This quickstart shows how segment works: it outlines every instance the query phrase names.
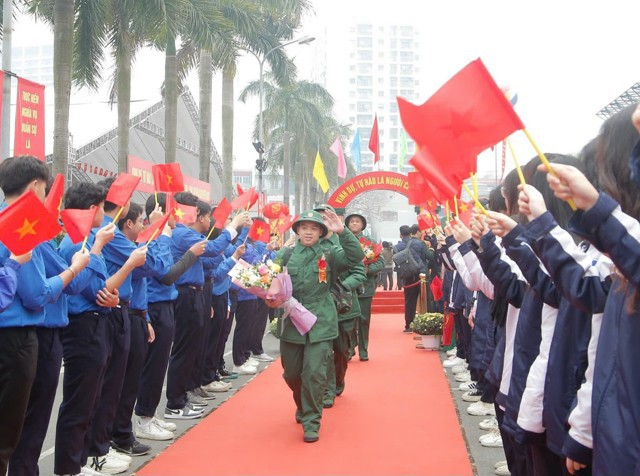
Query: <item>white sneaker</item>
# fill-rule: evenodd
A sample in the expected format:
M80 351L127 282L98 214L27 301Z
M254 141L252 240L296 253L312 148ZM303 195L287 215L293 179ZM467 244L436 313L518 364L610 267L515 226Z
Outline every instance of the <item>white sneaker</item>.
M467 413L471 415L478 416L495 416L495 409L493 405L485 402L478 401L478 402L473 403L467 407Z
M133 458L123 453L120 453L114 449L115 448L110 447L108 455L109 456L113 458L119 459L127 463L127 464L131 464Z
M177 427L174 423L170 422L167 422L155 416L152 418L155 425L165 430L172 431L176 431Z
M498 469L499 467L508 465L507 461L506 460L502 460L497 462L496 462L494 466L494 469Z
M479 437L480 445L487 447L503 447L502 439L500 433L496 428L488 433Z
M89 463L88 468L99 474L118 474L127 471L130 465L120 459L113 458L108 454L100 457L89 457Z
M471 381L471 376L469 371L464 371L466 372L459 373L455 375L454 379L458 382L467 382Z
M213 381L208 384L202 387L206 392L227 392L232 386L232 384L228 382L218 381Z
M67 475L70 476L101 476L99 475L103 474L93 470L87 466L81 468L81 472L74 475Z
M194 407L191 403L187 402L187 404L181 409L173 409L165 408L164 418L169 419L193 419L202 418L203 414L203 409L199 407Z
M174 433L162 428L156 424L153 418L146 418L136 417L134 432L136 438L160 441L170 440L174 438Z
M455 356L457 352L457 348L455 346L454 348L447 351L446 354L446 355L450 357Z
M463 391L469 391L474 390L478 387L476 387L477 383L473 381L469 380L469 381L462 383L458 386L458 390Z
M498 422L496 418L494 417L490 417L480 422L478 426L482 430L489 431L494 429L498 429ZM496 467L501 466L503 465L501 464L497 464L496 462ZM506 464L506 462L502 461L498 462L501 463Z
M245 364L249 363L248 364L257 368L258 366L259 368L260 363L257 359L253 357L249 357L245 362Z
M510 476L511 474L508 468L508 465L506 464L501 466L500 466L495 469L495 474L498 476Z
M263 352L262 354L258 355L253 354L251 358L255 359L256 361L265 362L270 362L274 361L274 358Z
M234 366L232 371L240 375L252 375L257 373L257 368L246 363L242 365L238 367L239 366Z
M454 367L458 365L464 364L464 360L460 359L459 357L455 357L445 360L443 363L443 367L448 368Z
M463 364L452 367L451 366L451 371L454 375L462 373L466 371L467 371L468 364L464 363Z
M475 390L471 390L467 392L464 393L461 397L463 401L468 402L476 402L480 401L482 394L477 389Z
M187 390L187 397L188 403L190 403L195 406L204 407L208 406L208 402L194 391L193 390L189 390L188 392Z

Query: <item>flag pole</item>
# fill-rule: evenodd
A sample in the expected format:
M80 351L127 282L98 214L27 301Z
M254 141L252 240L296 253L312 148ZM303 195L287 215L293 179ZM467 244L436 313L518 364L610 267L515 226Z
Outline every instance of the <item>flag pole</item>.
M156 208L158 204L158 200L157 191L154 190L154 194L155 202ZM166 208L166 205L165 206Z
M473 173L472 172L471 176L473 188L473 196L474 198L478 198L479 197L478 190L478 185L477 174Z
M457 197L455 194L453 198L454 203L455 215L457 218L459 215L459 211L458 206Z
M536 151L541 161L547 169L547 171L557 177L558 177L557 173L554 170L545 155L538 146L526 128L522 130ZM567 202L574 212L577 208L573 200L570 198Z
M506 139L508 146L513 158L520 181L521 185L526 185L526 181L523 174L522 170L510 140Z
M145 246L149 246L150 242L154 239L159 230L160 229L156 229L153 233L150 238L147 242Z
M215 226L212 226L207 235L205 239L208 240L209 240L210 237L212 233L215 228Z
M120 216L124 208L125 207L121 206L113 221L116 226Z
M465 190L473 197L476 207L477 208L485 215L488 216L488 213L484 206L480 203L478 197L477 198L463 181L462 185Z
M88 234L84 239L82 244L81 251L84 249L87 243L88 238Z

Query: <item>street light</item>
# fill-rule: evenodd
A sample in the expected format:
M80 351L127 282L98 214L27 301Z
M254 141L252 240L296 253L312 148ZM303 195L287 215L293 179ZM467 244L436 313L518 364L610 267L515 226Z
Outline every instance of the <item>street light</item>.
M263 126L263 72L264 64L266 60L272 52L292 44L308 44L314 41L315 37L309 36L305 36L279 45L270 50L261 58L253 51L245 49L250 53L258 60L259 64L259 121L259 133L258 142L253 144L258 152L259 158L256 163L256 167L258 171L258 192L262 193L262 187L263 173L266 169L266 161L263 160L264 147Z

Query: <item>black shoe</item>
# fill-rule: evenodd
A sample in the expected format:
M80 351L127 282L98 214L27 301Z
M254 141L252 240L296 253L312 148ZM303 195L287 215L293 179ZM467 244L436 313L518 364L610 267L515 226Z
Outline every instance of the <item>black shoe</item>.
M327 409L328 408L332 408L334 406L334 402L330 401L327 401L323 403L323 408Z
M304 435L304 442L309 443L313 443L319 440L319 436L317 432L305 432Z
M344 391L345 387L345 383L344 382L341 384L337 384L336 387L336 396L340 396Z
M150 451L151 447L136 440L134 440L133 444L129 446L119 445L111 441L111 447L116 451L120 453L132 456L139 456L147 454Z
M236 379L238 378L238 374L234 372L227 371L226 369L221 369L218 373L221 379Z
M403 331L405 333L410 333L412 332L410 328L406 327L405 327Z
M363 356L359 357L360 362L361 361L365 361L365 362L369 360L368 356Z

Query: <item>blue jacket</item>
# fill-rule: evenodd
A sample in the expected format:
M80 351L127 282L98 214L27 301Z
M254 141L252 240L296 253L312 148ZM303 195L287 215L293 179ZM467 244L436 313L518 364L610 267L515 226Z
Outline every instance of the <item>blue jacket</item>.
M190 247L199 242L205 240L206 237L192 229L181 224L177 224L172 236L172 253L175 261L179 260L189 249ZM232 228L226 228L216 239L208 241L205 252L202 256L209 257L214 257L220 255L231 242L236 233ZM176 286L185 285L204 286L204 268L201 260L199 258L176 282Z
M159 281L166 275L174 264L174 260L171 247L173 240L165 235L160 235L155 241L154 254L155 260L158 267L158 271L155 275L147 276L147 299L148 303L153 303L169 301L174 301L178 296L178 292L174 284L166 285Z
M20 263L10 258L5 261L5 265L0 268L0 312L4 311L14 300L17 288L17 281L18 283L17 272L20 267Z
M394 253L404 250L409 245L413 257L419 265L419 269L418 273L427 273L428 250L425 244L421 240L404 236L401 241L394 246Z
M88 284L77 294L68 296L68 310L69 314L77 314L89 311L93 311L102 314L106 314L110 312L109 308L100 307L96 302L97 293L103 289L109 276L106 268L106 264L102 255L90 260L89 264L85 269L91 270L91 274ZM62 258L69 264L74 253L80 250L82 243L73 244L68 236L65 236L60 244L59 251ZM94 234L90 233L86 243L89 250L94 244Z
M45 306L45 319L42 325L43 327L54 328L64 327L68 325L68 312L67 295L76 295L82 291L89 283L92 276L92 272L90 268L86 267L64 288L63 292L58 299L50 303ZM44 262L47 275L55 276L67 269L68 265L63 258L59 255L56 242L52 240L47 242L43 242L39 247ZM90 254L90 264L93 262L92 266L99 266L99 259L96 255Z
M579 389L583 382L588 362L587 350L591 336L591 317L593 312L602 312L610 286L610 279L602 280L598 274L591 272L594 263L590 263L586 254L575 245L571 236L559 227L550 213L547 212L531 222L521 238L530 245L547 269L560 296L560 304L553 339L549 353L549 359L545 385L543 417L547 433L547 446L555 453L585 463L591 463L591 450L586 448L586 453L574 452L566 455L563 446L568 437L566 422ZM594 302L594 298L599 295L600 308L584 306ZM582 264L575 259L578 253Z
M588 239L601 251L608 254L618 270L629 283L615 280L607 299L599 339L593 386L592 403L593 450L593 474L640 474L640 375L637 368L640 357L640 315L637 302L632 313L628 309L629 303L633 303L640 284L640 228L638 221L623 213L616 202L606 194L601 193L595 205L588 211L575 213L571 221L573 230Z

